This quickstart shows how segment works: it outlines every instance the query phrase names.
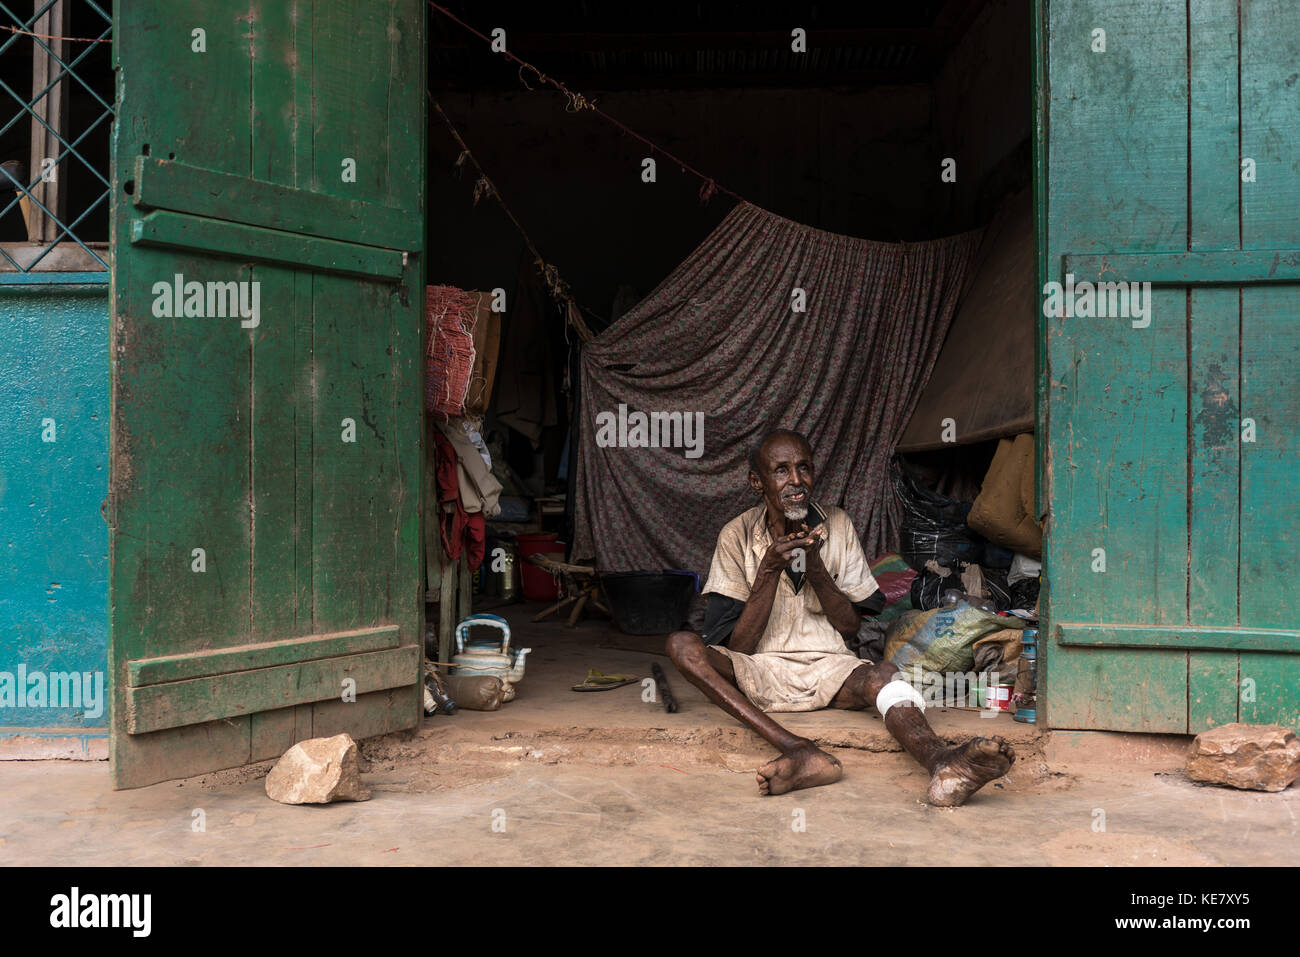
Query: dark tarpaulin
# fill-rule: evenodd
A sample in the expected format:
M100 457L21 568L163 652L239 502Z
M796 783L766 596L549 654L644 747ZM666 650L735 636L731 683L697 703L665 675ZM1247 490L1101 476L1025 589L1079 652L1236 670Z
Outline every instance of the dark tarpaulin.
M935 362L980 239L978 232L922 243L880 243L827 233L743 203L650 295L584 348L573 557L594 558L602 571L679 568L705 573L721 526L757 501L746 480L749 449L765 431L779 427L801 430L812 440L818 473L816 499L824 505L841 505L849 512L869 556L896 540L898 515L888 484L888 463ZM688 458L683 448L601 447L597 442L597 415L617 412L621 403L631 412L704 413L703 455ZM795 289L806 291L806 312L791 309Z
M898 447L903 452L944 448L943 420L951 417L956 445L1012 436L1034 430L1035 307L1042 300L1034 294L1033 229L1030 191L1026 190L1006 202L989 225L974 264L971 283L949 331L929 381Z

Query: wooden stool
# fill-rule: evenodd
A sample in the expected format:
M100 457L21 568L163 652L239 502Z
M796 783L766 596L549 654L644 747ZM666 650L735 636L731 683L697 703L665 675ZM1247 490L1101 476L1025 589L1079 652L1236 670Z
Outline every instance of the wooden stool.
M569 605L573 606L568 618L568 627L574 627L589 603L612 619L612 614L599 598L599 577L595 568L551 560L539 553L527 557L527 561L562 579L567 597L537 614L531 621L537 622L557 613Z

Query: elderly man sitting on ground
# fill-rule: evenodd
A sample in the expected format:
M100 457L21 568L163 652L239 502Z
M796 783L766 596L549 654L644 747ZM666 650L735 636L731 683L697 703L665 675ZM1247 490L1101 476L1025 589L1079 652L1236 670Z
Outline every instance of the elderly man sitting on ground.
M814 466L812 448L800 433L780 429L767 435L751 455L749 484L764 500L728 523L720 532L704 591L709 597L702 637L686 630L670 635L666 650L679 671L714 703L754 730L781 753L757 771L757 783L763 795L834 783L843 773L839 760L774 721L767 712L811 711L827 707L859 709L875 704L887 729L931 776L926 800L937 806L957 806L985 784L1007 773L1015 753L1001 737L976 738L962 745L950 745L935 734L924 715L923 698L888 664L860 660L848 649L843 638L857 634L862 614L879 614L884 604L847 513L837 507L822 508L813 501Z

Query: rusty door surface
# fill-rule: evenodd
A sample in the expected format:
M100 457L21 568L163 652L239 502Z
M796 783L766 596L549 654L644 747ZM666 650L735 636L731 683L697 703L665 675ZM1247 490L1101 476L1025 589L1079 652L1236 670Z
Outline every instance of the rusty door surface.
M111 767L115 787L128 787L276 757L298 740L346 731L358 738L413 726L418 721L423 607L419 565L422 410L424 4L418 0L131 0L114 4L118 113L114 137L111 367L110 598Z

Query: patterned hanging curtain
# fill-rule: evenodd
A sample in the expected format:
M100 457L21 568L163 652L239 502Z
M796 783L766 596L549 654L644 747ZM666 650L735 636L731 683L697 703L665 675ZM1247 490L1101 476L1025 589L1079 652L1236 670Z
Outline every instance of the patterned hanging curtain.
M718 532L727 521L758 502L747 481L749 450L764 433L778 427L802 431L812 443L817 474L814 496L821 504L840 505L851 515L868 557L896 547L899 515L888 481L888 465L934 366L979 244L979 231L921 243L881 243L828 233L743 203L649 296L584 347L573 558L595 558L601 571L676 568L706 573Z

